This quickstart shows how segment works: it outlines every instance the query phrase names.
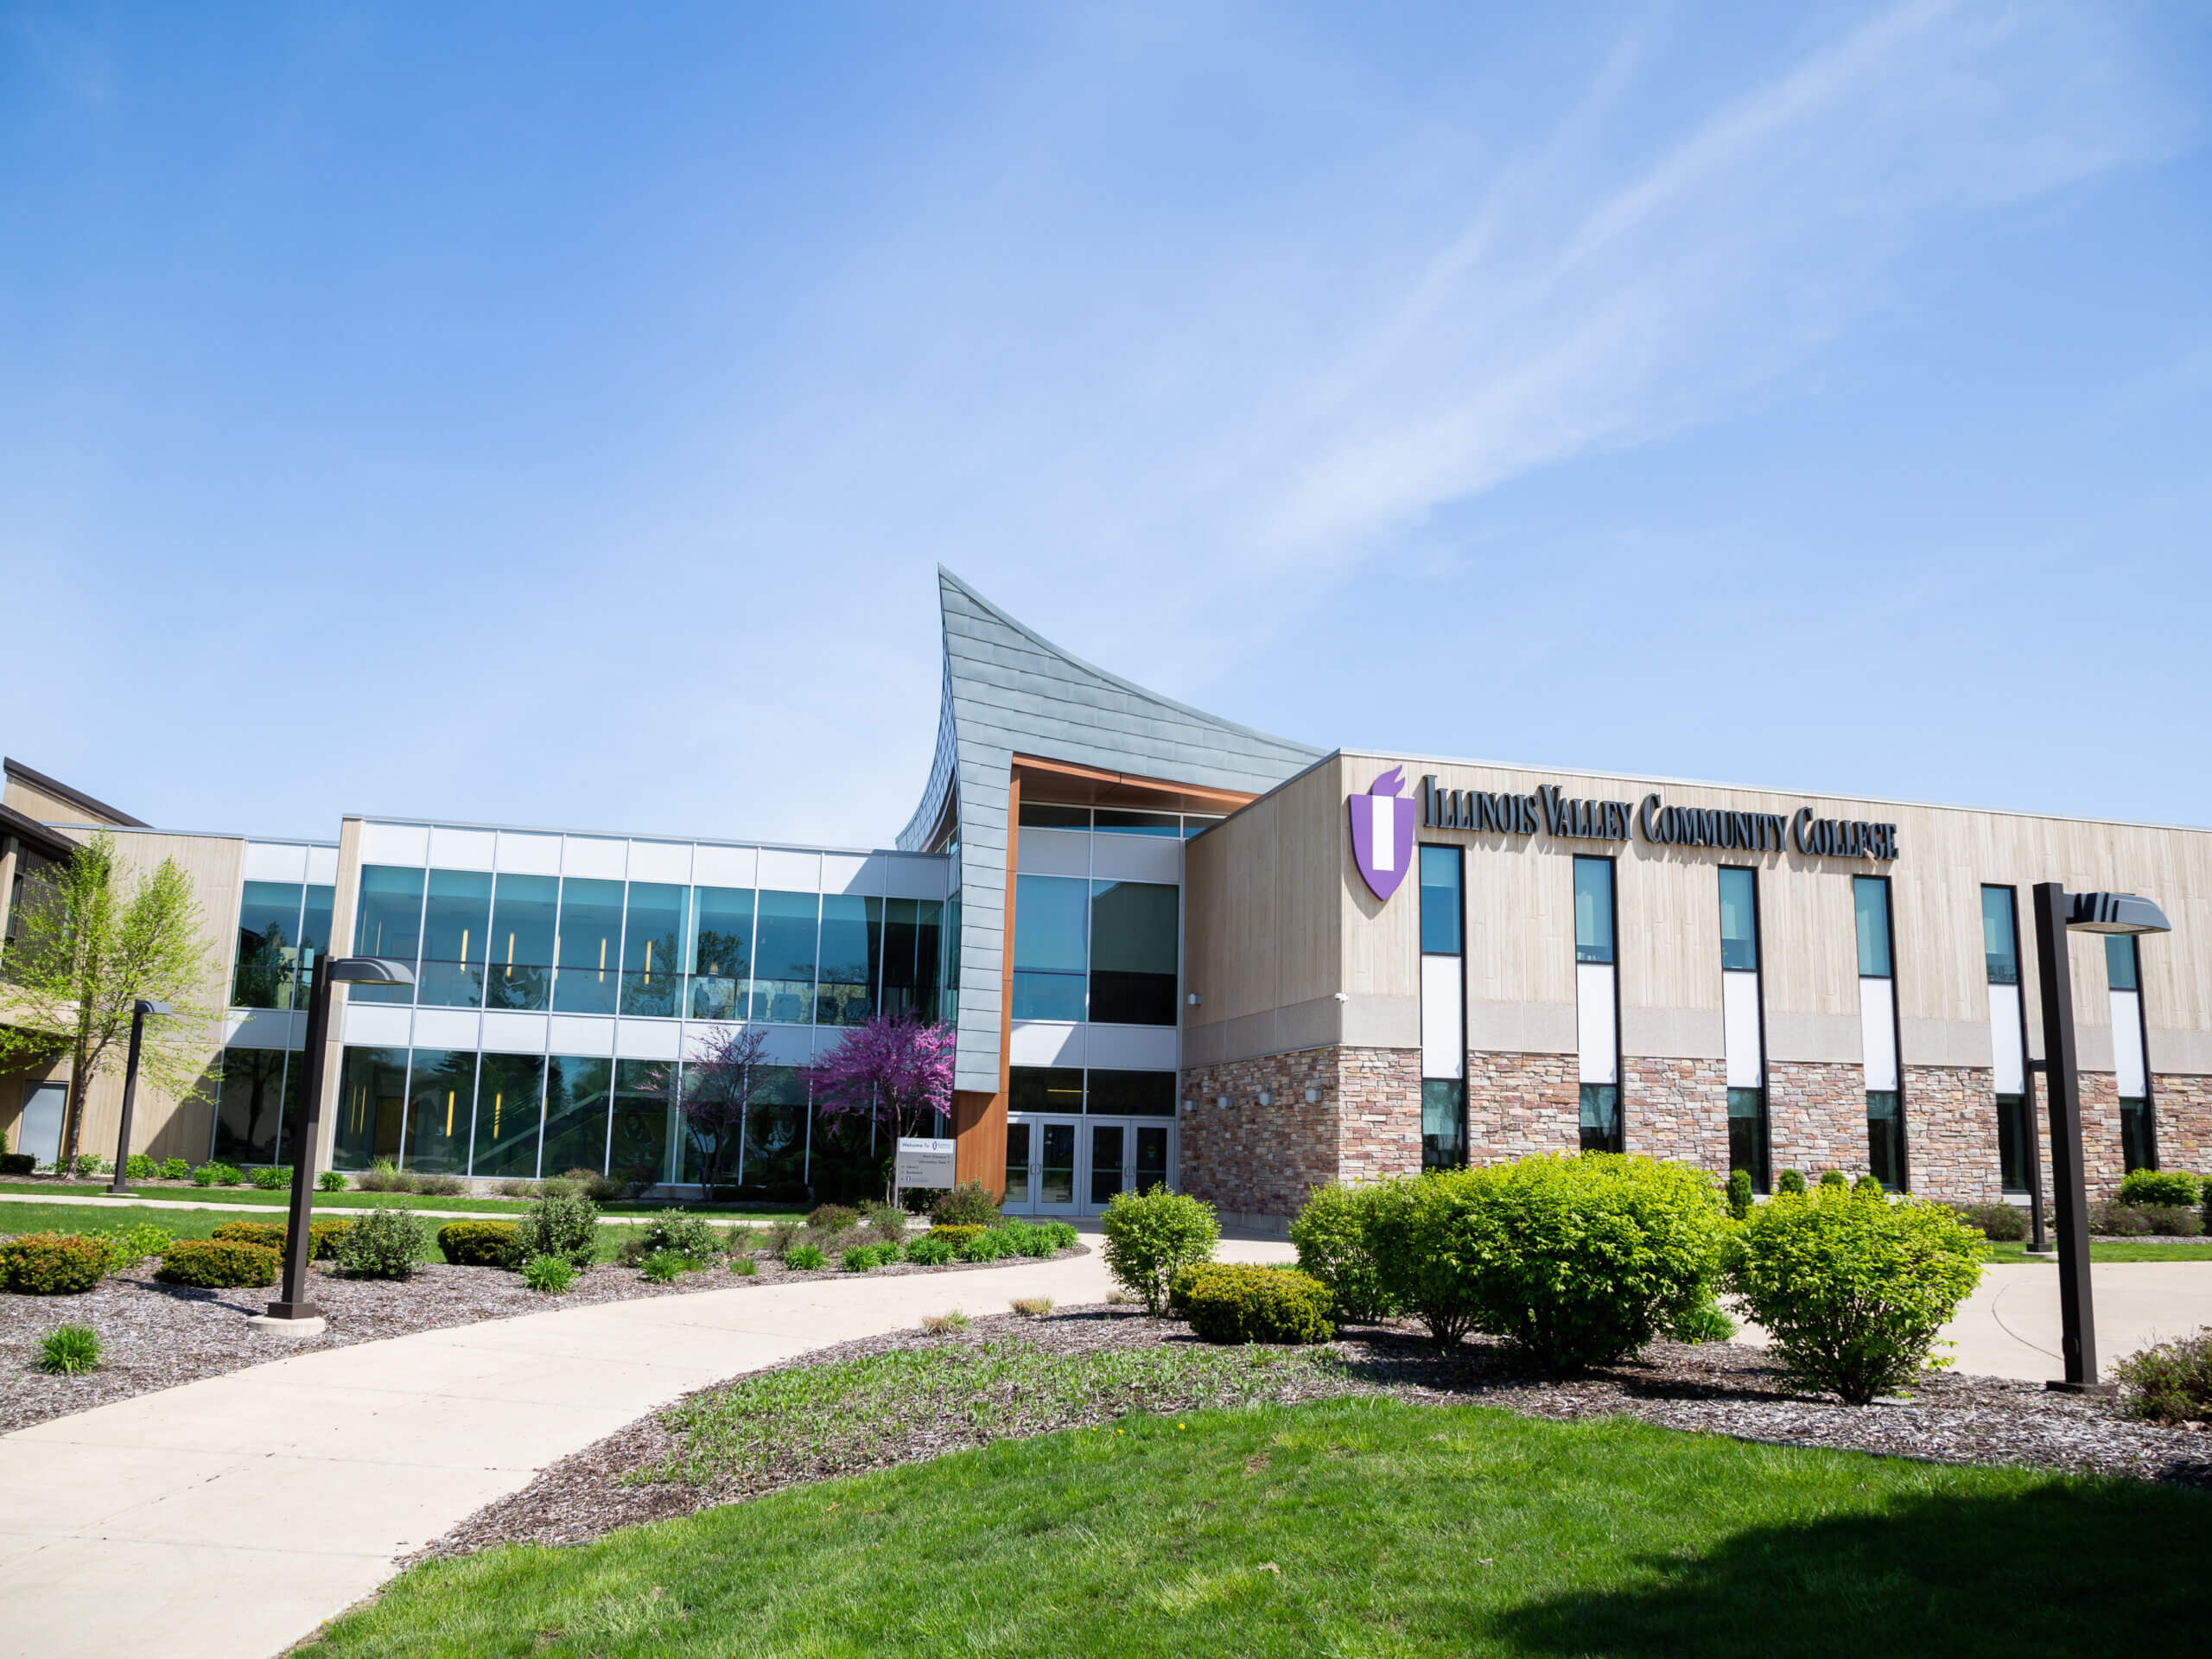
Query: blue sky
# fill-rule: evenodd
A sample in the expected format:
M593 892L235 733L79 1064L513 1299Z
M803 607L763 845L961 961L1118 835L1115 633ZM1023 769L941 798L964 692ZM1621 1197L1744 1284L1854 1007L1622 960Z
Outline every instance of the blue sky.
M1306 741L2209 824L2207 550L2212 550L2212 16L2199 8L2019 3L1277 7L0 6L0 615L6 617L5 752L165 825L326 836L348 810L678 834L884 842L919 794L935 728L938 562L1069 649L1203 708Z

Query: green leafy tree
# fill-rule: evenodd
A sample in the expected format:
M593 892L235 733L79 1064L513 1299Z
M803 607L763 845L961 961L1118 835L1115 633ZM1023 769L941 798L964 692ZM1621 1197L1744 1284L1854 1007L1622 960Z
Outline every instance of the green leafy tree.
M140 1063L140 1083L184 1102L200 1092L196 1050L219 1014L201 1000L218 969L202 937L203 918L189 879L174 860L165 858L150 871L136 868L119 856L111 834L102 830L64 860L26 880L14 914L15 937L0 964L0 1068L46 1064L66 1055L71 1068L60 1151L64 1164L78 1154L88 1091L96 1077L124 1064L134 1002L142 998L168 1003L172 1014L146 1022Z

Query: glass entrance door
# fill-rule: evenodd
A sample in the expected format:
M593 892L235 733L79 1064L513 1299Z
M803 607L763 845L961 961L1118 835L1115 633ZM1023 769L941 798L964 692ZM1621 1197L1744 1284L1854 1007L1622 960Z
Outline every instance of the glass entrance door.
M1039 1150L1036 1174L1034 1213L1068 1215L1077 1209L1077 1122L1046 1120L1034 1125Z
M1124 1163L1129 1139L1125 1128L1120 1124L1090 1124L1090 1152L1087 1209L1102 1211L1115 1195L1126 1188L1128 1173Z
M1172 1130L1167 1125L1141 1123L1135 1128L1132 1177L1132 1189L1141 1193L1173 1182L1173 1162L1170 1141Z
M1010 1122L1007 1125L1004 1197L1001 1208L1005 1213L1027 1214L1033 1211L1035 1185L1032 1167L1032 1126L1025 1122Z

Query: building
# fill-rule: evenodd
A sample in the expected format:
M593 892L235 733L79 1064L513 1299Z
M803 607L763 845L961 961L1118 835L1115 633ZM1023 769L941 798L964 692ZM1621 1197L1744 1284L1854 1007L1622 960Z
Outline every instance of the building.
M333 1019L319 1162L358 1170L378 1160L487 1181L588 1167L672 1191L701 1179L704 1151L678 1111L686 1063L734 1024L763 1029L772 1071L728 1160L742 1189L764 1197L858 1192L880 1152L812 1109L808 1065L877 1009L957 1025L956 1163L1021 1213L1091 1213L1117 1190L1166 1180L1255 1222L1293 1213L1309 1185L1555 1148L1626 1148L1726 1170L1872 1173L1891 1188L1961 1199L2024 1195L2040 1035L2026 892L2037 880L2146 894L2173 920L2170 936L2072 938L2091 1186L2105 1193L2130 1166L2212 1168L2212 832L1312 747L1224 722L1077 660L940 572L945 667L938 737L925 796L894 849L810 848L349 817L332 843L162 833L10 763L4 844L24 868L104 823L129 857L184 861L222 935L230 1009L200 1103L141 1105L140 1149L244 1163L291 1160L283 1126L304 1085L301 967L332 944L412 962L416 990L353 990ZM41 1150L54 1075L0 1078L0 1118L11 1148ZM85 1145L112 1147L113 1084L95 1091Z

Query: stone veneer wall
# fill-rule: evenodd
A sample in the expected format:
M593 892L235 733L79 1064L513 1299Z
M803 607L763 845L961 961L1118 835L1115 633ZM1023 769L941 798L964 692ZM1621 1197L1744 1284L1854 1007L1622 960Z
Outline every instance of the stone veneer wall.
M2152 1077L2152 1101L2158 1158L2162 1168L2187 1170L2201 1175L2212 1175L2212 1077L2160 1073Z
M1624 1147L1629 1152L1696 1166L1726 1177L1729 1166L1726 1068L1725 1059L1623 1058Z
M1578 1057L1573 1053L1471 1052L1466 1057L1467 1109L1470 1163L1478 1164L1508 1161L1535 1153L1580 1148L1580 1092Z
M1829 1168L1841 1169L1850 1179L1870 1171L1863 1066L1852 1064L1770 1061L1767 1067L1770 1173L1777 1179L1784 1170L1795 1168L1812 1181ZM1908 1120L1908 1156L1910 1150L1910 1125Z
M2000 1154L1993 1071L1986 1067L1907 1065L1903 1068L1904 1104L1906 1123L1908 1182L1912 1192L1922 1196L1963 1201L1999 1201L2003 1198Z
M1337 1179L1363 1180L1421 1170L1420 1051L1332 1046L1196 1068L1183 1072L1180 1094L1193 1105L1180 1116L1179 1176L1182 1188L1232 1215L1294 1216L1311 1187ZM1317 1103L1306 1100L1308 1089L1319 1092ZM1266 1107L1257 1102L1262 1090L1271 1096ZM1231 1103L1226 1109L1214 1103L1224 1095Z

